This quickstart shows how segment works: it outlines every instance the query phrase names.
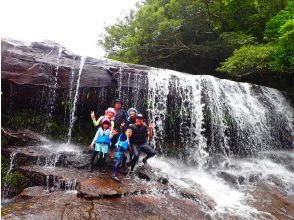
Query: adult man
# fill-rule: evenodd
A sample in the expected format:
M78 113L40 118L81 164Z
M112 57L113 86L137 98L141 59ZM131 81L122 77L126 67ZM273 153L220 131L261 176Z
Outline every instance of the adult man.
M134 168L139 158L140 154L141 151L147 154L146 157L141 161L145 164L146 164L148 159L154 156L156 153L149 145L147 142L147 137L152 137L152 124L153 123L149 122L148 127L144 122L144 118L142 114L138 114L136 118L136 120L135 124L130 125L130 128L132 128L133 132L131 139L130 138L131 145L133 149L134 156L131 162L131 173L133 173Z
M127 119L127 115L126 111L122 108L123 102L121 99L117 99L115 103L114 109L115 111L114 128L116 131L118 133L113 136L112 141L111 147L113 150L115 143L116 143L118 138L120 134L124 132L123 128L124 124L125 123Z
M115 103L114 109L116 114L115 113L114 129L118 129L118 131L121 127L121 124L126 121L128 116L127 115L126 111L122 108L123 102L121 99L117 99Z

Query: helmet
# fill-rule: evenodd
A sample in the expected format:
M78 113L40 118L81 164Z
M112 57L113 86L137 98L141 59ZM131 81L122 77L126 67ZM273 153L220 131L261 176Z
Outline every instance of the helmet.
M144 119L144 116L141 114L137 114L136 118L139 118Z
M115 103L121 103L119 104L123 105L123 100L119 98L117 99L116 99Z

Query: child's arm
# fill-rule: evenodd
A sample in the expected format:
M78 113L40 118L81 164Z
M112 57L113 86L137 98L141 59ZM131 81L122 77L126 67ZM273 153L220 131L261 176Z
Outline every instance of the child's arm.
M98 138L99 132L101 130L98 129L92 142L90 146L92 146L93 147L97 138Z

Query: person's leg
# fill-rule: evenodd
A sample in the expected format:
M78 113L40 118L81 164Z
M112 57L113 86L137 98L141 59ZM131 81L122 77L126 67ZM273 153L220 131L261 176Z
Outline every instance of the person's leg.
M113 172L113 176L116 176L119 166L121 161L120 160L116 158L115 161L114 169Z
M101 164L100 168L101 166L101 172L105 172L106 164L106 158L108 154L106 153L100 152L100 156L101 160L100 159L101 163Z
M134 155L131 162L131 171L133 171L136 164L139 158L140 154L140 145L134 144L131 146L133 147L133 151Z
M146 164L148 159L156 155L156 153L154 149L150 147L146 142L145 144L141 145L140 149L141 149L142 152L146 153L146 157L143 159L143 163Z
M125 154L124 155L124 151L122 154L121 167L121 173L126 173L127 171L126 166L126 162L127 158Z
M93 170L95 163L94 165L95 158L98 153L98 152L94 150L91 157L90 165L88 169L89 173L90 172Z

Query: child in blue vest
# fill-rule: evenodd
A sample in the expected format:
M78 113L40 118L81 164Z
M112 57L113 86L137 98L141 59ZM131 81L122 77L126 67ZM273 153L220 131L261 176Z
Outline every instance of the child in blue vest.
M91 163L89 168L88 171L91 172L94 166L94 161L97 154L98 154L98 162L99 168L101 172L105 172L105 159L108 153L110 144L111 143L111 139L113 136L113 134L110 128L111 127L111 123L108 118L104 118L101 122L101 127L99 127L93 140L90 146L92 149L95 143L95 145L94 150L91 159Z
M128 149L129 145L129 139L132 135L132 129L129 128L117 138L119 139L115 145L115 155L114 159L115 163L113 173L112 179L118 182L120 182L120 179L116 176L119 167L121 163L121 167L124 169L125 169L125 165L127 158L125 154L123 153Z

